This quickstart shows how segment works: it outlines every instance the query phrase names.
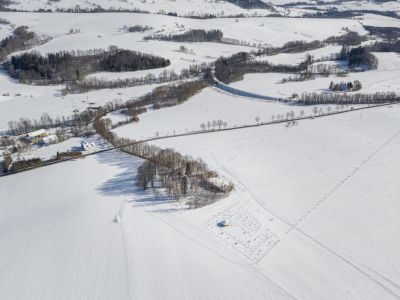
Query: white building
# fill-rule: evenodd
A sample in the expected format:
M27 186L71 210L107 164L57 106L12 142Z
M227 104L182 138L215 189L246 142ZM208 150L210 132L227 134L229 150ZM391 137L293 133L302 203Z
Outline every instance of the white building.
M38 130L31 132L26 135L26 137L30 142L34 144L39 142L41 138L47 137L48 133L46 130L42 129L39 130Z
M40 142L47 145L48 144L54 143L58 141L58 139L56 135L50 135L46 136L40 139Z

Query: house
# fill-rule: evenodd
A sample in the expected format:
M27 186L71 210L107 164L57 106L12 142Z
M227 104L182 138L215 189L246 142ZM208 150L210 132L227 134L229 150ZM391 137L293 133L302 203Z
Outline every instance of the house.
M38 130L31 132L26 135L26 138L33 144L35 144L39 142L41 138L48 136L48 132L46 130L42 129L41 129L39 130Z

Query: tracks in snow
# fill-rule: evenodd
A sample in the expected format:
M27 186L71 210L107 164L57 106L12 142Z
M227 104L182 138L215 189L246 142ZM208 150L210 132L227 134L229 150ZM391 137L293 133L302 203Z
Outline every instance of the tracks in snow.
M277 218L288 226L287 235L294 230L346 264L359 273L365 278L373 282L381 288L396 298L400 300L400 285L396 283L372 269L368 267L363 268L349 258L340 254L330 247L316 239L298 227L303 221L315 211L364 166L388 145L400 135L400 130L398 130L348 174L325 195L310 209L304 214L294 223L292 223L284 217L273 211L246 186L241 182L239 177L234 172L219 164L218 160L214 157L215 162L236 181L235 185L251 196L253 200L267 212ZM237 243L237 237L224 233L223 238L216 228L216 217L210 219L210 222L206 222L206 226L211 232L225 243L230 245L243 255L256 264L259 264L267 254L277 246L280 240L269 228L263 228L270 237L265 240L268 242L267 247L260 249L261 243L253 245L250 242L247 247L243 247L243 243ZM254 222L254 217L248 214L247 212L243 213L243 207L239 210L239 204L237 204L222 213L216 215L217 218L236 218L245 220L248 222L242 222L244 226L253 226L252 230L259 231L260 224ZM259 251L261 252L250 255L247 250ZM210 228L214 225L214 229Z
M400 135L400 130L399 130L374 151L374 152L365 159L337 184L326 194L310 209L295 222L291 227L287 233L288 233L300 224L310 215L316 210L331 196L339 189L353 176L376 155L396 138Z

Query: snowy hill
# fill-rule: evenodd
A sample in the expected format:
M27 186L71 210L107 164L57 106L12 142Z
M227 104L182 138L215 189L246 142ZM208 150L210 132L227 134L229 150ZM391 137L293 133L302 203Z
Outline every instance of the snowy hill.
M189 0L180 0L172 1L164 0L150 1L130 0L124 1L112 0L90 1L76 0L72 1L66 0L55 1L39 0L31 0L29 1L15 1L7 7L11 9L23 10L28 11L33 11L41 9L54 11L61 10L116 10L139 11L154 13L168 14L177 14L181 16L189 15L194 16L214 15L219 16L223 16L258 13L263 14L270 14L271 10L259 9L249 11L226 1Z
M320 1L274 0L270 1L174 0L14 0L0 16L0 225L0 300L39 299L204 300L250 299L349 300L400 299L399 217L400 86L399 21L395 14L400 10L399 1ZM15 32L29 32L35 37L26 40ZM360 10L376 10L372 13L354 13Z

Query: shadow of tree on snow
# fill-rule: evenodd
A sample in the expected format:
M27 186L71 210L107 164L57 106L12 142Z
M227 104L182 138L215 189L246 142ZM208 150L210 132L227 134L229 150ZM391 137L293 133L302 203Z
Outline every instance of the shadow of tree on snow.
M134 156L115 150L101 153L96 156L97 160L102 164L106 164L121 169L114 176L100 185L97 189L98 191L107 196L132 196L139 197L138 201L142 197L150 196L143 192L136 184L137 168L139 167L143 160Z

